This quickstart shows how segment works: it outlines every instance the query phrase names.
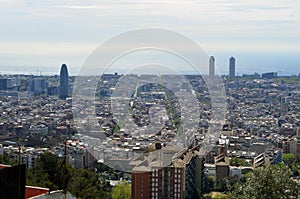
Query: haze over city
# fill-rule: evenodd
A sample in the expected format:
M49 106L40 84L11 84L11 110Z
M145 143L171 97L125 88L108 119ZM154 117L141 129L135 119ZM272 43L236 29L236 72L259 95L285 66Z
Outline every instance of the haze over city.
M228 74L228 59L232 56L237 58L237 74L260 72L277 72L281 75L299 74L297 70L300 65L300 33L300 2L295 0L281 1L239 1L235 0L225 1L212 0L196 1L117 1L111 2L85 1L65 1L1 0L0 24L1 28L0 39L0 62L1 70L10 73L21 72L32 74L36 74L38 70L44 74L49 73L53 74L57 72L57 66L67 62L72 75L76 75L80 67L87 57L98 45L115 35L134 29L147 27L164 28L176 31L186 35L198 43L206 50L208 54L216 56L216 64L222 74Z

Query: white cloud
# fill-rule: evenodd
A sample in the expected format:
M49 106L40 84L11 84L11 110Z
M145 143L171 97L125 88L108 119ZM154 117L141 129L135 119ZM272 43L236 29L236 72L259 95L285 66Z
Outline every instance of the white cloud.
M118 33L133 29L146 27L167 28L186 34L198 42L203 44L210 51L231 51L258 52L271 51L300 52L300 2L296 0L263 0L242 1L238 0L202 0L198 1L186 0L174 0L130 1L126 0L108 1L89 1L69 0L65 1L51 0L40 1L28 0L0 0L1 5L0 12L0 55L25 55L34 59L38 56L44 57L48 55L54 57L58 55L79 55L86 56L98 44ZM11 58L8 62L15 62Z
M95 48L97 44L74 42L0 42L0 54L15 55L32 55L36 56L43 55L49 55L53 54L60 55L67 55L74 54L72 55L85 54L89 54Z

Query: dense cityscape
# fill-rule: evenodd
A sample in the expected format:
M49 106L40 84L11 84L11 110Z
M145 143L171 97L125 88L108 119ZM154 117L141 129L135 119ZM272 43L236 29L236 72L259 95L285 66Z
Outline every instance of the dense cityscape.
M104 74L99 77L92 76L78 77L68 75L68 65L62 64L59 74L52 76L11 74L0 74L0 102L1 106L0 117L0 194L1 198L51 198L55 197L78 198L129 198L134 199L165 198L169 199L234 198L298 198L300 150L300 76L279 76L277 72L255 73L236 76L235 58L231 57L228 62L229 73L221 76L224 86L227 104L225 122L211 121L213 117L211 96L206 84L206 78L215 78L215 59L212 55L206 64L209 69L208 75L183 75L186 82L180 83L179 87L169 87L170 83L179 79L177 75L166 75ZM86 99L78 95L78 79L80 79L80 94L92 91L88 82L99 81L94 94L93 104L89 104ZM210 133L218 134L208 151L203 144ZM196 126L189 126L185 122L186 115L193 115L196 119ZM117 90L129 96L125 101L118 101ZM181 98L193 98L197 101L190 100L186 105L180 103ZM74 103L75 94L84 108ZM94 117L78 117L93 112ZM259 188L255 189L255 183L261 183ZM123 112L131 116L124 119ZM211 129L215 124L221 127ZM254 194L267 194L258 197ZM126 81L125 87L121 86Z

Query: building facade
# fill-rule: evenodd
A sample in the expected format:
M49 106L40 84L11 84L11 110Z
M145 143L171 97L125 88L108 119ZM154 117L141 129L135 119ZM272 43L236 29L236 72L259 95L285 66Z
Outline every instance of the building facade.
M162 154L165 149L157 151L145 158L138 160L140 161L134 160L139 163L132 169L132 199L191 199L200 197L204 189L205 184L204 165L204 157L201 153L199 148L185 149L173 154L169 164L164 164L166 157L160 156L159 153ZM172 153L169 149L168 154Z
M26 166L24 165L11 166L5 165L0 165L0 198L21 199L25 199L25 194L26 174Z
M221 180L229 177L230 173L230 162L228 157L226 157L224 153L221 154L215 157L216 174L216 179L217 181L221 181Z

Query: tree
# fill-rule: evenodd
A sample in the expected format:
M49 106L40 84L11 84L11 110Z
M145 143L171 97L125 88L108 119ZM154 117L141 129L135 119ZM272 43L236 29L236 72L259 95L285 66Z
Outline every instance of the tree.
M244 199L255 199L259 198L270 199L282 199L286 198L287 199L293 197L297 198L298 192L298 185L290 178L291 172L289 168L282 164L267 167L259 168L250 173L245 183L237 183L232 193L233 198Z
M245 160L240 158L234 157L233 156L230 160L230 165L233 166L238 166L236 167L241 166L250 166L251 164Z
M216 179L215 181L215 176L206 176L205 179L205 193L210 193L214 188L216 181L215 183Z
M2 154L4 155L0 155L0 164L9 164L9 159L7 154Z
M118 184L114 187L113 186L112 195L112 199L130 199L131 197L131 186L128 182L124 181L122 181L122 182Z
M68 164L66 164L66 170L64 170L64 162L57 157L53 154L49 153L43 153L37 160L37 165L31 169L27 169L27 175L26 173L27 181L27 185L46 187L50 188L52 190L59 189L63 189L65 184L67 185L66 189L73 195L80 199L86 199L84 198L93 199L111 199L110 187L106 181L101 182L99 179L99 175L92 171L88 169L77 169L73 168Z
M67 184L68 179L70 178L70 174L69 169L64 174L63 169L63 161L61 160L55 155L47 152L42 154L37 158L36 165L34 168L30 169L27 170L27 184L35 186L48 187L52 190L59 189L63 189L64 187L64 182L65 180Z
M85 198L94 199L92 198L98 199L96 198L103 199L110 198L109 187L105 181L104 182L100 182L97 173L96 175L93 171L86 169L72 169L72 177L69 182L68 185L68 190L74 195L78 198Z
M294 175L298 175L298 173L297 160L295 155L291 153L284 153L282 157L283 161L292 171Z

